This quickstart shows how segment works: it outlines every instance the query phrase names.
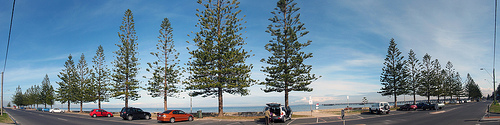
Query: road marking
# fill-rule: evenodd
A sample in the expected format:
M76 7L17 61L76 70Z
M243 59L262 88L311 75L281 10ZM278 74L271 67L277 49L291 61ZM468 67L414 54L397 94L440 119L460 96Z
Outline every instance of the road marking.
M60 118L57 118L57 119L65 121L69 121L68 120Z
M446 112L444 111L439 111L435 112L431 112L428 114L438 114Z
M297 119L293 119L286 125L289 125L294 121Z
M364 117L358 115L359 118L364 119Z

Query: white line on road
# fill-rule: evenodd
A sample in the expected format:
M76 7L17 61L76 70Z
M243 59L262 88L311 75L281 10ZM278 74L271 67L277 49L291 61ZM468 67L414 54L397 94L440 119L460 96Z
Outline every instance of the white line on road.
M292 119L292 121L291 121L286 125L289 125L294 121L297 119Z
M65 121L69 121L68 120L60 118L57 118L57 119Z

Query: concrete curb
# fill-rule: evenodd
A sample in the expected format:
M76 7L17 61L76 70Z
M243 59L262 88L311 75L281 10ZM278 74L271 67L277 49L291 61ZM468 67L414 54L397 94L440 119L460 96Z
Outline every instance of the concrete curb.
M6 112L14 123L14 124L19 125L16 120L12 117L13 116L9 114L11 113Z

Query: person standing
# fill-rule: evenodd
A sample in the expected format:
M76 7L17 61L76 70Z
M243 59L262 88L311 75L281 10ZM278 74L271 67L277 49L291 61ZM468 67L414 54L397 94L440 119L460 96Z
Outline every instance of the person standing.
M265 125L269 125L270 119L270 112L268 108L267 111L266 109L264 115L265 113Z

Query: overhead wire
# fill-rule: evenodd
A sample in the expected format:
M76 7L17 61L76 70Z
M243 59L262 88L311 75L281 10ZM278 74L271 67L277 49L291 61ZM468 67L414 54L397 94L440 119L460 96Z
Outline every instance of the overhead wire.
M13 2L13 4L11 16L10 23L9 32L7 44L6 54L5 57L4 64L2 72L5 72L7 62L10 43L11 33L13 21L14 11L15 4L15 0Z

